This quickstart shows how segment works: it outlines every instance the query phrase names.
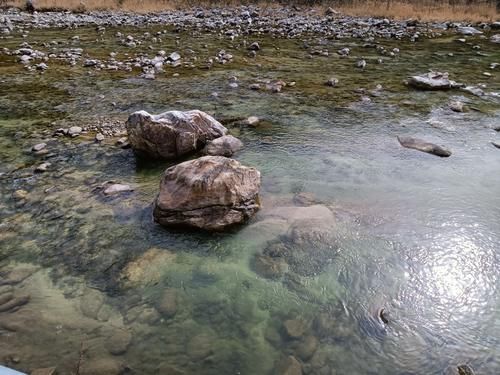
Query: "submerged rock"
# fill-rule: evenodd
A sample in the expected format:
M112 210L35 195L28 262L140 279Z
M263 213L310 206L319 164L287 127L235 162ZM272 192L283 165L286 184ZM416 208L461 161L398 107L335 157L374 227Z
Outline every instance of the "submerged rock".
M218 156L224 156L228 157L232 156L235 152L239 151L243 146L243 144L240 140L233 136L229 135L225 135L208 142L203 152L203 153L207 155Z
M500 142L492 141L492 143L491 141L492 145L496 147L496 148L500 148Z
M449 104L449 107L452 111L457 112L464 112L465 110L465 106L463 102L456 100L455 101L451 101Z
M284 332L288 338L295 339L299 338L303 336L307 329L307 325L306 322L300 319L289 319L291 320L286 320L283 324Z
M314 276L323 271L338 253L339 247L333 231L335 224L333 220L324 221L316 219L298 219L293 222L285 235L281 236L278 240L270 242L264 250L264 255L274 258L283 258L293 272L303 276Z
M202 111L196 110L186 112L176 111L171 111L156 115L152 115L144 111L138 111L129 116L126 125L129 137L129 142L136 153L154 158L174 159L192 152L202 149L208 141L226 135L227 129L212 117Z
M185 226L208 230L222 230L228 226L245 222L255 214L260 207L259 197L260 181L260 172L253 168L246 167L234 160L219 156L207 156L182 163L167 169L164 174L160 186L160 192L155 201L153 214L155 221L164 226Z
M32 371L31 371L30 375L52 375L56 373L56 367L50 367L46 368L39 368Z
M277 375L301 375L303 374L302 370L302 366L298 360L294 357L292 356L288 356L278 362L273 373Z
M177 311L177 294L176 290L171 288L167 288L167 289L163 291L162 295L161 295L157 305L157 309L164 317L169 318L173 317Z
M111 358L101 358L99 359L89 359L82 361L82 366L79 373L81 375L119 375L125 370L125 366L120 362Z
M72 126L67 130L67 134L71 137L75 137L79 136L82 132L84 130L80 127L78 126Z
M131 342L132 336L128 331L123 329L119 329L114 332L106 341L106 347L111 354L116 355L120 355L126 352Z
M272 279L277 279L283 276L288 270L288 266L284 259L280 258L276 258L260 254L256 254L253 263L253 267L256 273L260 275L265 278Z
M461 375L475 375L475 374L473 370L469 365L465 364L457 366L458 374Z
M451 155L451 151L448 150L443 147L437 145L432 143L430 143L420 139L409 137L398 137L397 138L400 144L404 147L414 149L431 154L442 157L448 157Z
M160 281L165 269L175 263L176 254L164 249L152 248L147 250L144 254L126 264L121 274L121 278L126 285L136 286L143 285L155 284Z
M462 87L463 85L448 79L448 73L434 72L430 72L422 75L417 75L410 77L408 81L408 85L418 89L427 90L443 90Z
M197 361L203 360L211 354L212 354L212 350L214 342L214 338L209 335L205 334L200 334L195 336L187 343L186 350L187 354L192 360Z
M124 192L129 192L134 190L131 186L124 184L112 184L110 185L104 189L103 193L106 195L112 195Z

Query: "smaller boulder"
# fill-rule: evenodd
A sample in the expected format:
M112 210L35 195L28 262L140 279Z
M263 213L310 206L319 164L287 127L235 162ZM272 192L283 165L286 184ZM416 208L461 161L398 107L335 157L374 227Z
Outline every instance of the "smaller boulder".
M230 135L226 135L219 138L214 139L207 144L203 151L204 155L220 156L224 156L229 157L238 151L243 147L243 143L235 137Z

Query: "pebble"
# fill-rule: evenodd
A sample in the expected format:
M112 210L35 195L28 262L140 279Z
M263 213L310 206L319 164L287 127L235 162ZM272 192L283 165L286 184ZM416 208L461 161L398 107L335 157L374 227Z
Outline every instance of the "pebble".
M452 111L457 112L464 112L464 103L459 101L453 101L449 103L449 107Z
M23 200L27 198L28 192L25 190L19 189L14 192L12 196L15 200Z
M172 318L176 314L177 310L177 294L176 290L171 288L167 288L167 289L163 291L161 296L156 307L159 312L166 318Z
M253 42L248 48L249 50L254 51L258 51L260 50L260 46L258 42Z
M97 133L95 136L95 140L96 142L100 142L104 140L105 137L104 136L102 133Z
M80 127L78 126L72 126L67 130L67 134L71 137L75 137L79 136L82 132L84 130Z
M127 351L132 339L132 336L130 332L124 329L118 329L107 339L106 343L106 347L111 354L116 355L121 355Z
M289 338L295 339L299 338L304 335L305 332L307 327L304 321L299 319L292 319L290 320L286 320L283 324L284 330L286 334Z
M36 167L34 171L37 173L42 173L46 171L51 165L51 163L45 162Z
M329 79L328 80L326 83L327 86L334 87L338 84L339 80L336 78L333 77Z
M56 367L49 367L47 368L41 368L31 371L30 375L54 375L56 372Z
M254 127L258 125L260 121L260 119L256 116L249 116L244 122L244 124L249 126Z
M32 151L37 152L42 150L48 145L45 143L41 143L37 144L32 147Z

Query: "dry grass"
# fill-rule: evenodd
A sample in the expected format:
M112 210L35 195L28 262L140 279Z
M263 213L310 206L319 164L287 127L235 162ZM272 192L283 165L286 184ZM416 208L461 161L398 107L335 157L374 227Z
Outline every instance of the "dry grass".
M376 1L370 0L366 1L354 0L353 2L337 8L343 13L358 16L364 16L385 17L393 19L417 19L423 21L468 21L472 22L493 21L499 18L495 6L494 2L487 2L471 4L462 3L451 5L447 2L441 1L433 1L429 2L421 1L416 2L390 1Z
M340 3L336 1L331 3L334 8L345 14L357 16L385 17L393 19L418 19L422 21L467 21L476 22L493 21L499 18L494 2L477 2L473 4L467 4L467 0L462 2L443 0L410 0L406 1L396 0L345 0ZM38 10L68 10L80 12L94 10L120 10L141 13L152 13L164 10L183 9L194 7L233 6L251 3L256 3L264 9L268 10L279 3L269 0L259 1L230 0L89 0L33 0ZM21 7L25 5L25 0L7 0L8 5ZM314 6L317 12L323 12L329 5ZM324 4L328 4L329 0L325 0ZM452 6L450 2L456 3Z

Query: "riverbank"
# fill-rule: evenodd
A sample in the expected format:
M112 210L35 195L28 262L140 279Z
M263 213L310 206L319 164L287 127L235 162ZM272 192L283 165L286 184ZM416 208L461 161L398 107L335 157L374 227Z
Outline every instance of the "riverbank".
M378 17L402 20L411 18L423 21L458 21L481 22L490 22L500 19L494 2L471 3L466 1L456 1L452 3L447 1L428 2L424 1L364 1L355 0L331 4L339 13L352 16ZM38 11L64 11L83 12L100 10L133 12L138 13L155 13L170 10L181 10L196 7L207 8L220 7L233 8L243 4L237 1L227 1L223 3L204 1L198 1L194 3L184 0L169 0L165 1L155 0L106 0L102 1L90 0L65 0L61 1L49 0L36 0L34 3ZM313 6L303 5L297 2L303 12L322 14L330 7L329 2L312 2ZM281 6L273 2L258 1L255 5L261 8L274 10ZM21 0L6 1L6 6L13 6L23 10L26 2Z
M119 11L96 11L83 13L53 12L29 13L13 8L0 12L2 32L8 34L16 29L33 28L39 29L48 28L70 28L90 26L111 27L160 25L173 27L176 31L189 30L223 35L233 39L243 35L269 35L282 38L296 38L309 34L316 34L337 39L378 37L388 39L402 39L407 38L414 41L422 37L438 37L447 32L454 32L465 35L476 32L466 28L470 26L478 27L478 32L500 29L500 22L461 23L451 22L420 21L416 19L392 20L385 18L371 18L343 15L330 8L321 14L318 10L302 11L297 8L276 7L272 9L249 6L243 6L232 8L214 8L183 10L169 10L153 14L143 14Z

